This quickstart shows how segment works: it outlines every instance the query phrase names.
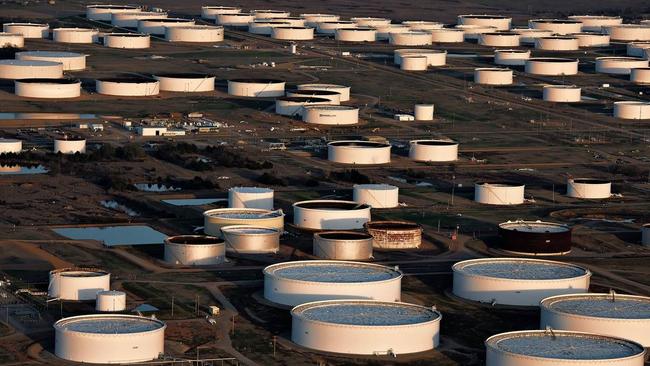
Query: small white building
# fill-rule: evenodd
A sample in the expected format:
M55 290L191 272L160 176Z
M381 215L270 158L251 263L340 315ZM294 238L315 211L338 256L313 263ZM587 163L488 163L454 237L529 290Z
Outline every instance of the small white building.
M143 136L162 136L166 134L168 132L166 127L152 126L140 126L136 128L137 134Z
M402 121L414 121L415 119L416 118L412 115L406 114L395 114L394 117L395 120Z

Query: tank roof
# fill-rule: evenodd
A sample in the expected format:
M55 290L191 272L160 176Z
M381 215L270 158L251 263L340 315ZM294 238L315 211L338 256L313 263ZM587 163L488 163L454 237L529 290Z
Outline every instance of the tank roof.
M406 221L392 221L386 220L388 221L370 221L364 224L367 229L382 230L421 230L421 226L418 223Z
M227 80L230 82L247 83L285 83L285 81L277 79L267 79L259 78L261 79L251 78L234 78L236 79L231 79Z
M103 35L105 36L103 37L149 37L151 36L147 34L137 33L108 33Z
M157 83L158 81L152 78L140 77L109 77L105 78L99 78L95 80L103 82L124 83L131 83L135 84L142 83Z
M573 19L533 19L529 22L542 23L563 24L577 24L582 23L581 21Z
M225 233L238 235L266 235L279 233L277 229L247 225L232 225L230 226L225 226L221 228L221 231Z
M553 57L536 57L532 58L529 58L528 61L531 62L546 62L563 63L572 62L570 63L576 62L577 64L578 60L578 59L563 58Z
M327 90L319 90L301 89L298 89L294 90L288 91L288 93L295 94L320 95L340 95L340 93L335 91Z
M76 84L82 82L78 79L67 79L63 78L59 79L45 78L28 78L24 79L20 79L16 80L16 82L21 83L29 83L50 84Z
M450 140L434 139L429 139L425 140L412 140L411 143L419 145L436 146L451 146L458 145L458 142Z
M636 356L644 353L644 348L636 343L618 338L578 332L536 330L504 333L493 336L486 340L486 346L491 347L500 351L515 354L548 359L577 360L608 360Z
M272 218L282 216L285 214L280 210L274 210L276 211L262 209L242 208L223 208L221 209L216 209L210 210L203 212L204 216L237 219L249 219Z
M371 141L355 140L342 140L340 141L333 141L328 143L328 145L335 146L342 146L356 148L379 148L388 147L392 146L388 143Z
M72 52L56 51L23 51L16 54L18 56L28 56L51 57L77 57L86 56L86 55L79 53Z
M311 109L318 110L318 109L323 110L358 110L358 107L349 106L337 105L314 105L310 106L306 106L303 108L307 109Z
M587 269L571 264L567 263L552 261L528 259L504 258L486 258L482 259L468 260L456 263L453 267L454 271L476 276L516 280L552 280L567 279L585 276L591 274Z
M84 333L112 335L119 334L127 334L142 333L166 328L166 324L158 320L139 316L121 315L93 315L76 316L62 319L55 323L54 327L63 331Z
M38 23L20 22L12 22L10 23L4 23L4 25L21 26L28 26L41 27L46 26L50 27L48 23Z
M209 74L201 73L168 73L165 72L161 73L156 73L152 75L155 77L178 78L179 79L196 79L213 78L214 76Z
M594 293L578 294L555 296L542 300L542 307L558 312L589 317L593 317L617 319L643 319L650 320L650 297L637 296L618 294Z
M289 96L284 96L286 97L280 97L276 98L276 101L296 102L301 103L321 103L330 102L330 99L314 97Z
M137 6L127 5L121 5L101 4L94 4L90 5L87 5L87 8L111 9L139 9L141 8Z
M110 273L102 269L92 268L62 268L58 269L50 270L50 274L58 274L62 276L71 277L94 277L107 275Z
M335 300L331 301L321 301L308 303L297 306L292 311L292 315L309 320L347 325L366 326L396 326L417 324L440 320L441 314L434 310L416 305L398 302L367 301L357 300Z
M398 188L398 187L392 185L386 184L380 183L382 184L356 184L355 183L354 188L366 189L375 190L394 190Z
M292 205L295 207L299 207L305 209L328 210L361 210L370 208L370 205L358 203L354 201L330 200L310 200L308 201L303 201L297 202Z
M373 237L367 233L350 231L329 231L325 232L315 233L313 237L319 237L323 239L330 240L347 240L345 241L354 240L363 240L372 239Z
M224 242L223 240L212 236L196 235L179 235L166 238L166 244L173 244L196 245L214 245L223 244Z
M145 22L149 22L168 23L180 23L191 22L195 21L191 19L179 18L149 18L147 19L141 19L140 21Z
M569 231L571 230L568 226L563 224L539 221L528 221L519 220L515 221L509 221L499 224L499 228L503 229L508 230L531 233L556 233Z
M285 262L269 266L264 269L264 273L272 276L290 280L325 283L357 283L374 282L390 280L402 277L401 272L386 266L357 262L307 260L303 261Z
M273 193L273 189L268 188L264 187L241 186L240 186L238 187L230 187L229 191L245 193Z
M574 178L574 179L569 180L574 183L585 184L611 184L611 181L594 178Z

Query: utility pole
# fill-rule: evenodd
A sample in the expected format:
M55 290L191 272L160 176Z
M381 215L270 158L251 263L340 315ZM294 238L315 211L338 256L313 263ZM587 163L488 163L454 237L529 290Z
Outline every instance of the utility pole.
M276 353L276 346L277 338L274 334L273 339L273 356L275 359Z
M171 316L173 319L174 315L174 296L172 296L171 301Z

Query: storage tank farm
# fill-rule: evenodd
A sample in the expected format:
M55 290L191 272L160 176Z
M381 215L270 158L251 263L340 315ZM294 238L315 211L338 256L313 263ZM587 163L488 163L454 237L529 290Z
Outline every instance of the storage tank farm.
M329 260L305 260L299 261L279 263L268 266L264 269L264 298L276 304L287 306L294 306L314 301L346 299L366 299L392 302L399 301L401 297L401 288L402 274L399 270L382 265L360 262Z
M166 262L175 265L194 266L217 265L225 262L226 246L224 240L212 236L192 235L180 235L166 238L164 242L164 258Z
M332 260L366 261L372 259L373 255L373 237L366 233L351 231L326 231L322 232L314 233L313 238L313 247L312 251L313 255L321 259Z
M485 341L486 353L486 366L540 366L563 365L587 366L600 365L627 366L643 366L646 353L645 349L639 344L630 340L588 333L570 331L554 330L528 330L503 333L492 336Z
M397 355L428 351L439 345L441 313L432 308L400 302L347 299L343 300L317 301L298 305L291 310L292 322L291 341L304 347L320 351L356 355L376 355L380 354Z
M492 304L519 306L539 306L540 301L547 297L557 295L588 292L591 274L588 269L568 263L546 260L522 258L485 258L461 261L453 265L453 294L464 299Z
M164 351L164 336L166 324L160 320L139 316L115 314L91 314L64 318L54 323L55 337L55 356L69 361L96 364L145 362L157 359Z

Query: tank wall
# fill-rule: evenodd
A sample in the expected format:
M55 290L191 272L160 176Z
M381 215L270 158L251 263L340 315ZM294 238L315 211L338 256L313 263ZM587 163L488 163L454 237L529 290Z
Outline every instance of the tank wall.
M212 217L204 216L204 234L222 238L221 228L225 226L238 225L249 225L277 229L282 233L284 230L284 216L275 217L271 218L257 219L224 219L217 217Z
M646 69L632 69L631 72L630 80L635 83L640 84L650 84L650 68Z
M70 43L95 43L98 39L98 31L87 31L83 30L79 31L75 30L63 30L53 29L53 39L55 42Z
M227 26L243 27L246 26L255 19L255 16L251 14L237 16L230 14L218 14L215 19L215 23L220 25Z
M389 43L393 45L412 46L416 46L431 45L433 41L430 33L424 32L408 32L396 33L392 32L388 34Z
M86 18L90 20L97 20L106 22L111 20L112 14L126 13L135 12L139 11L139 8L126 8L122 9L116 8L108 8L86 7Z
M435 43L460 43L464 42L464 32L460 31L442 29L440 30L436 30L432 31L432 41Z
M540 29L552 31L554 33L560 35L566 35L572 33L578 33L582 31L582 23L553 23L535 22L531 20L529 23L529 27L535 29Z
M244 82L228 81L228 94L236 96L251 97L280 97L284 95L285 91L285 83L248 83Z
M513 72L510 70L506 72L499 70L498 71L492 70L482 70L478 69L474 71L474 82L478 84L489 85L508 85L512 84L513 80Z
M239 13L243 10L240 8L231 8L227 9L223 8L219 8L217 9L203 6L201 12L201 18L209 20L214 20L216 19L218 14L228 14Z
M155 76L153 77L159 81L159 89L162 91L185 92L207 92L215 90L215 77L193 78L180 78L160 76Z
M509 30L511 26L511 18L495 18L473 17L467 17L460 15L458 18L458 24L466 25L489 26L495 27L497 29L503 31Z
M412 143L410 143L409 158L416 161L440 162L453 161L458 160L458 145L427 145Z
M344 125L357 124L359 121L359 108L347 109L330 109L308 108L303 111L303 121L307 123L330 125Z
M113 312L124 311L126 308L126 294L122 293L117 295L113 294L109 295L105 295L98 293L96 301L96 310L102 312Z
M638 68L645 68L649 67L649 61L643 59L633 60L619 61L621 60L596 59L596 72L620 75L628 75L631 73L631 69Z
M609 198L611 195L611 183L595 184L586 184L569 181L567 185L567 196L574 198L593 199L600 199Z
M166 262L178 265L213 265L223 263L225 260L225 244L199 245L187 244L175 244L165 243L164 248L164 257Z
M169 27L165 29L165 40L172 42L184 42L209 43L220 42L224 40L224 31L222 27L212 27L206 28L202 27L198 28L176 27Z
M338 240L332 239L324 239L317 235L314 235L313 240L313 254L319 258L331 260L368 260L372 258L373 249L372 242L372 238L365 239L349 240L342 239Z
M525 186L507 186L503 187L492 185L475 185L475 201L479 203L498 205L511 205L522 204L524 201L524 194Z
M111 15L111 24L118 27L137 28L138 26L138 21L144 19L155 19L166 18L168 17L167 13L149 12L139 12L135 13L117 13Z
M0 154L13 153L17 154L21 152L22 150L22 142L21 140L17 140L12 142L8 142L0 140Z
M110 274L100 275L102 276L77 277L61 276L61 273L51 273L49 277L48 293L48 297L74 301L80 301L95 300L98 291L106 291L110 289Z
M479 34L479 44L484 46L497 47L518 47L520 44L520 39L519 35L505 35L483 34Z
M390 162L390 154L391 148L390 146L369 148L356 148L352 147L328 145L328 160L333 162L345 164L385 164Z
M369 205L373 208L390 208L397 207L399 204L398 195L399 197L399 189L395 187L391 189L378 189L356 186L353 189L353 200L356 202Z
M436 52L434 53L430 52L426 52L427 50L418 51L417 49L409 49L407 50L394 50L394 63L398 65L402 64L402 58L410 56L423 56L427 58L428 66L443 66L446 64L446 60L447 52Z
M406 71L426 71L428 66L428 59L424 56L414 56L408 55L410 56L405 56L401 57L400 69Z
M15 55L17 60L47 61L54 62L58 62L62 64L62 71L71 71L82 70L86 68L86 55L81 55L74 57L61 57L45 55L34 54L20 52ZM45 68L50 69L50 67L39 66L34 68L38 70L42 70ZM42 76L36 76L36 78L46 78L48 77Z
M184 27L193 25L196 23L193 21L181 22L177 23L169 22L156 22L154 18L154 20L149 20L146 19L138 21L138 32L148 34L159 36L164 36L167 28L174 27Z
M284 40L312 40L314 37L314 28L292 28L276 27L271 29L271 37L275 39Z
M227 233L223 233L223 236L226 242L227 251L236 253L245 254L268 253L277 253L279 250L279 238L280 234L278 233L266 235L236 235Z
M576 38L571 38L567 39L563 38L537 38L535 41L535 48L540 50L555 51L570 51L579 49L579 40Z
M3 32L10 33L20 34L26 39L30 39L47 38L49 35L49 25L46 24L37 26L29 26L17 24L10 24L3 24Z
M614 106L614 112L613 110L614 117L624 119L650 119L650 104L627 104L623 103L621 104L615 103Z
M422 121L429 121L433 120L434 116L434 105L424 104L416 104L414 108L414 116L415 120Z
M543 88L543 100L551 102L581 102L581 88Z
M376 31L358 31L347 29L337 29L335 32L335 39L339 41L348 42L372 42L376 41Z
M145 49L150 47L150 37L132 37L108 36L104 36L104 46L111 48L134 49Z
M130 83L125 83L97 80L96 81L96 89L97 93L101 94L117 96L149 96L158 95L160 90L158 81L154 82Z
M523 53L515 53L495 52L494 59L494 63L498 65L505 65L509 66L511 65L518 66L522 66L526 64L526 60L530 59L530 51Z
M533 233L524 231L518 231L499 228L499 234L502 238L500 247L505 250L521 253L544 254L553 254L566 253L572 250L572 236L570 230L562 232L548 232L544 233L538 232Z
M274 191L252 192L246 192L230 189L228 193L228 203L230 208L254 208L270 210L274 209Z
M543 62L532 60L528 60L525 65L525 72L527 73L539 75L574 75L578 73L578 61L572 62Z
M82 153L86 153L86 140L54 140L54 153L71 154L78 153L76 152Z
M419 228L411 230L394 230L374 229L368 228L367 230L369 234L373 236L373 248L387 250L398 249L396 250L405 249L415 249L420 247L422 239L422 230Z
M22 97L54 99L73 98L79 97L81 93L81 83L61 84L23 83L16 80L15 85L15 94Z
M610 27L604 27L605 31L610 35L610 39L614 41L650 41L650 27L645 26L635 27L615 26Z
M609 46L610 42L610 37L607 35L590 35L584 36L586 35L579 36L579 35L575 37L578 38L579 43L579 47L605 47Z
M24 38L22 35L18 34L11 34L7 35L0 35L0 48L9 47L19 48L23 48L24 46Z
M350 100L350 92L351 88L346 86L337 86L333 85L329 86L326 84L317 85L311 84L302 84L297 86L297 90L320 90L338 92L340 96L339 95L339 100L342 102Z
M362 229L364 224L370 220L371 215L370 208L351 210L323 210L305 209L300 207L294 206L294 225L300 228L316 230L347 230Z

